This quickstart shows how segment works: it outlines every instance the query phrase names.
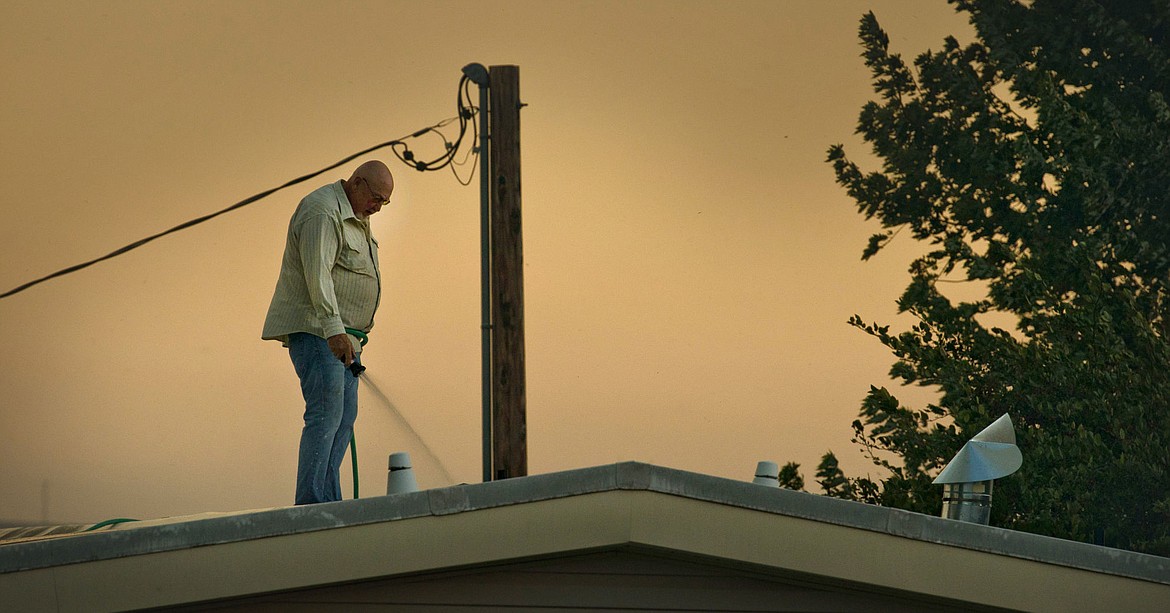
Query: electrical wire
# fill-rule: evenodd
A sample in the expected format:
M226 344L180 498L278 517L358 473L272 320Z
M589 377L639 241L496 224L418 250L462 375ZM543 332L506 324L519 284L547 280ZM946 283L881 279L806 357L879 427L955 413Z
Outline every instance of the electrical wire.
M478 164L479 156L487 152L480 152L479 139L480 122L479 121L480 111L472 104L470 91L471 81L465 78L462 83L460 93L459 108L476 109L472 123L473 136L471 140L472 144L462 161L453 161L451 167L452 173L460 184L466 186L470 185L474 177ZM468 164L471 163L471 171L466 181L459 176L457 168ZM465 106L462 98L466 97L467 103Z
M464 106L464 92L468 87L469 77L462 76L457 93L458 114L406 136L372 146L348 156L333 164L247 198L219 211L187 221L169 229L136 241L100 257L68 267L26 283L0 294L0 299L9 297L46 281L72 273L124 254L165 236L194 226L258 201L274 193L310 179L374 151L389 147L403 163L419 171L440 170L452 164L467 132L468 121L477 119L480 109L469 104ZM445 152L431 161L418 161L406 141L430 133L442 134L439 130L457 120L459 121L459 135L452 144L444 136ZM472 121L475 132L478 135L478 121ZM457 180L465 186L471 182L463 183L456 174ZM467 98L470 104L470 93Z

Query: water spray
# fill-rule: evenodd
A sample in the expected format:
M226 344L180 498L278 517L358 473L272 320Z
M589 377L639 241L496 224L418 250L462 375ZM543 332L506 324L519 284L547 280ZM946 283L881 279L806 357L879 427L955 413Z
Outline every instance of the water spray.
M369 374L365 374L366 368L359 359L355 359L348 368L355 378L360 378L375 396L414 438L427 455L434 460L447 484L454 483L454 479L439 458L404 416L375 383L371 379ZM351 464L353 468L354 498L359 498L359 487L356 437L351 433L350 447L351 451ZM356 338L362 347L368 342L368 336L362 331L351 328L345 328L346 333Z
M412 436L428 457L433 460L435 464L439 469L446 483L452 485L455 481L441 460L411 425L402 413L395 406L384 393L373 381L368 373L363 375L362 380L366 386L380 402L399 422Z

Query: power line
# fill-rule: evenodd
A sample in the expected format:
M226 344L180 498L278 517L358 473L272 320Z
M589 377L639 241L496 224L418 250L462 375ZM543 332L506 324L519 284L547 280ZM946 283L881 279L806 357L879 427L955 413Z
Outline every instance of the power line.
M376 150L389 147L402 162L420 171L439 170L448 166L461 165L466 162L454 162L470 122L474 133L478 134L478 109L470 104L470 93L466 94L468 105L463 104L467 87L468 79L465 75L460 82L457 99L458 115L417 131L408 136L378 144L348 156L333 164L242 200L222 210L187 221L169 229L136 241L98 258L77 264L23 284L0 295L0 299L6 298L46 281L78 271L98 263L124 254L164 236L189 228L262 199L276 192L310 179ZM431 161L418 161L406 142L407 139L420 137L429 133L436 133L444 139L445 152ZM459 135L452 144L439 130L457 120L459 121ZM473 145L472 153L477 157L481 154ZM470 184L462 182L456 172L456 179L463 185Z

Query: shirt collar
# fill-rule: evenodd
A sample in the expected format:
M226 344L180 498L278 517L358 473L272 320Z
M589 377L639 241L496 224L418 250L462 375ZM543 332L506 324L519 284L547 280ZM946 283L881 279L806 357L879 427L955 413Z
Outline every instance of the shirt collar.
M342 220L349 219L353 219L359 221L353 211L352 205L348 199L344 189L342 180L339 180L333 184L334 190Z

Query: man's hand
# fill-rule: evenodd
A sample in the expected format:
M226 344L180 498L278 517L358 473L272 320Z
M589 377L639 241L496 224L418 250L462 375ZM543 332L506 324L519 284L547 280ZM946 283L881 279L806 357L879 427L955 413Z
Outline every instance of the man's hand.
M355 360L355 354L352 343L350 341L347 334L338 334L327 338L328 345L332 353L348 367Z

